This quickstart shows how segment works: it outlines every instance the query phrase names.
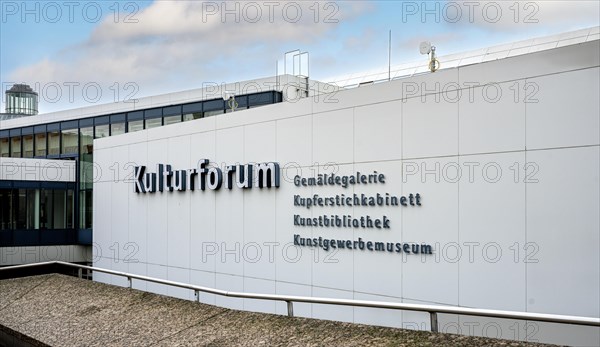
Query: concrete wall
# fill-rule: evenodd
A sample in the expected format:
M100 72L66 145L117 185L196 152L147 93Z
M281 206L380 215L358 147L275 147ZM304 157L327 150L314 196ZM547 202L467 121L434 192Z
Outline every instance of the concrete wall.
M309 98L95 141L94 158L102 173L94 184L94 266L235 291L406 302L598 317L600 313L600 178L599 43L595 41L338 92L325 98ZM134 194L133 167L142 164L155 173L157 163L173 165L173 169L195 168L205 158L216 165L276 161L282 166L282 185L276 189L197 191L145 194ZM600 343L600 330L539 323L440 315L441 331L594 346ZM302 316L399 327L429 329L427 314L317 305L295 304L295 313ZM344 250L326 251L293 246L293 235L342 239L425 243L435 246L431 255ZM294 207L294 196L421 193L421 207ZM293 226L295 214L316 217L323 214L388 216L391 229L379 230ZM312 177L319 173L353 174L375 170L386 175L386 184L375 185L296 187L293 176ZM285 304L200 295L202 301L226 307L257 311L285 313ZM135 288L191 299L193 292L134 281ZM126 279L96 274L95 280L126 286Z

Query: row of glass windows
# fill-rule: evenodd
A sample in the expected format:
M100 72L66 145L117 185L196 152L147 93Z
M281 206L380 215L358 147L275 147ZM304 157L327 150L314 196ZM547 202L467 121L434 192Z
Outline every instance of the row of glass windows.
M74 229L74 190L70 189L0 189L0 230L24 230L47 229Z
M91 154L93 139L133 132L157 127L226 113L223 100L213 100L196 103L134 112L64 122L0 131L0 157L22 157L26 158L39 157L57 157L64 155ZM246 109L272 103L280 100L280 93L271 92L254 95L240 97L238 109ZM216 106L206 106L211 103L217 104L218 109L214 110L208 109ZM182 114L172 114L178 112Z
M27 158L53 156L69 154L88 153L92 152L92 142L94 138L99 138L123 134L127 132L132 132L156 127L181 122L181 116L170 116L163 119L159 118L153 119L132 121L127 123L120 123L101 125L76 129L72 129L36 134L26 135L0 139L0 156L5 157L22 157ZM192 114L185 120L195 119Z

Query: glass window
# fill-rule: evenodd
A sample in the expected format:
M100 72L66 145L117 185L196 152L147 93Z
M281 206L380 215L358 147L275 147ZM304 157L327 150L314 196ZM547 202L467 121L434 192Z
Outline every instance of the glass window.
M224 110L214 110L212 111L208 111L204 112L204 117L208 117L216 115L223 114L224 112Z
M32 135L24 135L23 138L23 157L28 158L32 158L34 155L33 146L33 142L34 136Z
M142 120L136 120L134 121L129 121L128 124L128 132L132 132L139 131L144 129L144 121Z
M0 230L13 229L12 221L13 201L13 189L0 189Z
M184 115L183 117L183 121L188 121L197 119L202 118L203 118L203 116L202 112L197 112L195 113L189 113Z
M41 191L40 206L40 229L53 229L53 190L44 189Z
M25 229L27 225L27 209L26 202L27 200L26 189L16 189L17 194L16 205L17 206L13 206L15 215L15 229Z
M26 212L27 214L27 218L26 229L39 229L39 216L40 198L38 189L27 189L27 208Z
M93 180L93 127L86 127L80 129L80 170L79 174L80 180L80 189L92 188Z
M67 190L66 193L66 203L65 207L66 211L65 222L65 227L69 229L75 228L74 227L74 191L72 190Z
M35 156L46 156L46 150L47 146L46 141L46 135L45 133L35 134Z
M165 116L164 119L164 125L172 124L181 122L181 115L175 115L173 116Z
M80 228L85 229L92 228L92 190L86 190L84 191L80 191Z
M111 136L113 136L123 134L125 133L125 123L114 123L116 124L111 124Z
M149 129L162 126L162 118L154 118L152 119L146 119L145 123L146 127L144 128Z
M0 140L0 156L3 157L9 157L10 155L9 149L10 145L9 144L10 142L9 138L3 138L1 139Z
M108 137L109 135L109 125L107 124L105 125L97 125L95 128L95 138L99 138Z
M92 188L93 180L93 127L80 128L80 144L81 148L80 153L80 170L79 174L80 180L80 189Z
M11 138L11 157L21 157L21 137L19 136L20 137L15 137Z
M48 155L56 155L60 154L60 134L57 130L52 132L48 133Z
M78 141L78 129L71 129L67 130L62 130L62 142L61 154L68 154L77 153L79 148Z
M54 229L64 229L66 224L65 225L66 209L66 190L54 190L53 195L53 206L54 212L53 210Z
M80 154L82 161L87 159L86 155L92 154L93 148L93 127L86 127L80 129Z
M5 230L26 230L49 229L58 229L73 228L74 219L74 190L53 189L0 189L0 229Z

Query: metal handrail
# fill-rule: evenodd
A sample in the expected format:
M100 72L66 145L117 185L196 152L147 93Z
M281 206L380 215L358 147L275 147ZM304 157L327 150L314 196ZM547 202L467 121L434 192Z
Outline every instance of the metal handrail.
M293 317L293 302L375 308L392 309L425 312L430 314L431 332L438 332L437 313L488 317L523 320L568 324L600 327L600 318L523 312L470 308L450 306L370 301L362 300L325 298L271 294L249 293L228 291L167 280L112 270L60 261L43 262L3 267L0 267L0 271L40 266L55 265L62 265L77 268L80 279L84 269L128 278L129 288L132 288L132 280L134 279L193 290L199 303L199 292L214 294L229 297L278 301L283 301L287 303L288 316Z

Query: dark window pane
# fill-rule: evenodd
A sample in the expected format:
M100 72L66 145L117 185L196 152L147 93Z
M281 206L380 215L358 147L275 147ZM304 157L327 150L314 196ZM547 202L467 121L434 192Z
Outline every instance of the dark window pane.
M26 229L39 229L39 189L27 189L27 207L26 211L27 215L26 225Z
M66 226L65 220L66 218L66 190L54 190L53 202L53 206L54 210L53 213L54 225L54 229L64 229Z
M109 116L101 116L103 117L98 117L94 118L94 123L96 126L101 125L105 125L109 124L110 120Z
M94 119L92 118L88 118L84 119L80 119L79 122L79 127L92 127L94 124Z
M72 190L67 190L66 203L65 207L66 211L65 227L69 229L75 228L74 227L74 191Z
M0 230L7 230L13 228L12 223L13 199L13 189L0 189Z
M80 191L80 228L87 229L92 227L92 190L86 190L84 191Z
M17 193L16 206L14 206L15 224L15 229L25 229L27 225L27 206L26 202L27 200L26 189L20 189L16 190Z
M75 129L78 128L78 121L74 120L76 121L66 121L61 123L61 130L71 129Z
M143 111L138 111L134 112L131 112L127 114L127 117L128 121L141 120L143 119L143 115L144 115Z
M121 123L125 122L125 114L116 114L118 115L114 115L110 116L110 120L111 124L114 123Z
M201 102L197 102L199 103L195 103L183 105L182 109L182 113L186 114L193 113L198 113L202 112L203 103Z
M40 208L40 229L53 229L53 190L44 189L41 191Z
M215 100L205 101L203 106L203 110L204 112L209 111L221 110L222 112L220 113L224 113L225 105L225 101L221 99L217 99L219 100Z
M158 108L154 109L144 110L144 116L146 119L151 118L160 118L162 115L162 108Z

